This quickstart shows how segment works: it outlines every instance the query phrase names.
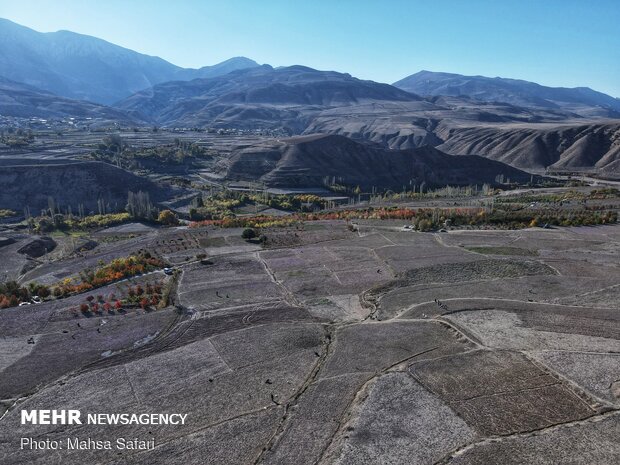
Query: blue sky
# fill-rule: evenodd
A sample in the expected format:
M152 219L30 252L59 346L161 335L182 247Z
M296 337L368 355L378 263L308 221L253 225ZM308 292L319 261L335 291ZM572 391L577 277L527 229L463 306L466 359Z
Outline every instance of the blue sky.
M519 78L554 86L587 86L620 98L620 0L496 0L408 0L316 0L312 1L246 0L209 1L205 0L123 0L0 0L0 16L43 32L65 29L96 36L143 53L159 56L180 66L195 67L217 63L233 56L247 56L259 62L276 66L302 64L316 68L348 72L357 77L390 83L422 69L460 73Z

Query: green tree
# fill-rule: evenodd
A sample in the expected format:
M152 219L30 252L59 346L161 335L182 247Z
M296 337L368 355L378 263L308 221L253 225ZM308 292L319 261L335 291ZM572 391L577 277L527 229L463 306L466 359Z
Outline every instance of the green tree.
M257 237L257 233L254 229L250 228L247 228L243 230L242 234L242 238L246 240L249 240L254 238Z

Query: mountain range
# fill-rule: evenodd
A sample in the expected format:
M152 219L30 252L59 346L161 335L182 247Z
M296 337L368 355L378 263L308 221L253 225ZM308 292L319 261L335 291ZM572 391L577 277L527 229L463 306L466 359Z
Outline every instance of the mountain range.
M158 57L144 55L97 38L68 31L41 33L0 17L0 75L11 80L30 85L72 99L86 100L103 104L111 104L141 90L165 81L194 79L221 75L237 69L258 66L255 61L242 57L232 58L222 63L197 69L180 68Z
M393 85L406 91L426 96L451 96L466 97L487 102L502 102L520 106L570 110L583 116L620 117L620 99L598 92L587 87L568 88L543 86L539 84L522 80L502 78L498 77L492 78L481 76L467 76L456 74L426 71L420 71L394 83Z
M284 128L293 133L302 133L313 115L326 108L351 106L373 101L409 102L422 100L421 98L389 85L357 79L346 74L329 71L320 71L302 66L292 66L273 69L269 64L258 67L234 71L226 75L207 79L196 79L188 82L178 81L163 83L137 93L118 103L116 107L142 119L164 125L191 126L257 127Z
M333 134L399 151L431 146L451 155L479 155L510 164L521 169L540 170L547 168L578 169L596 169L602 174L620 174L620 100L587 88L552 88L525 81L422 71L390 85L356 78L346 73L322 71L299 65L275 68L240 57L209 67L185 70L159 58L141 54L95 38L66 31L40 33L6 20L0 20L0 115L28 117L80 116L129 125L155 125L173 127L198 127L278 130L292 136L319 134Z

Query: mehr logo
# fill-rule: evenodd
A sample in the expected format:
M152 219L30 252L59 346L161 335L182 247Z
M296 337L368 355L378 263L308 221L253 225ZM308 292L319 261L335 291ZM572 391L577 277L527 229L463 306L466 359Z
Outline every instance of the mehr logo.
M58 424L62 425L73 424L82 424L80 417L80 410L33 410L29 411L25 410L21 410L21 424L25 424L54 425Z

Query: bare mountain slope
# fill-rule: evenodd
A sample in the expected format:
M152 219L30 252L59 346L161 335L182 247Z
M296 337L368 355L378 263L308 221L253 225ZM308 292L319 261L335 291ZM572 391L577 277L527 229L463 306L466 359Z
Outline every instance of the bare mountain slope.
M431 145L446 153L457 155L479 155L501 161L523 169L534 169L555 168L596 171L602 175L620 176L619 150L620 140L620 120L585 120L581 118L568 119L564 114L549 110L535 110L504 104L475 102L465 99L450 97L438 97L429 102L403 102L359 105L352 109L336 108L323 111L312 120L306 129L306 133L326 133L343 135L356 140L369 140L394 149L403 149Z
M535 168L596 169L605 174L620 174L620 122L613 123L550 127L495 127L455 129L448 133L445 142L438 146L439 149L451 154L477 154L519 167L530 169Z
M52 160L31 160L0 158L0 185L4 186L0 192L0 208L7 208L20 212L28 206L33 214L37 214L40 210L48 207L48 198L52 197L57 205L64 211L69 205L75 213L80 203L88 211L97 211L97 202L102 199L111 211L125 210L129 190L149 192L152 201L160 201L168 198L169 192L150 181L108 164L100 162L86 162L60 159Z
M326 108L356 105L370 101L420 101L418 97L389 85L356 79L349 75L330 71L320 71L301 66L294 66L274 69L266 64L258 68L235 71L223 76L207 79L198 79L188 82L167 82L138 93L118 103L117 108L134 113L142 118L149 119L159 124L187 126L286 128L293 133L301 133L313 115Z
M457 157L448 155L428 146L407 150L390 150L375 144L359 143L345 137L332 135L309 135L243 148L234 153L226 175L228 179L241 180L252 180L259 179L270 186L303 187L321 186L326 178L334 178L341 184L366 188L373 187L401 190L403 186L420 185L423 181L428 186L458 185L494 183L497 175L501 174L513 180L529 181L530 175L507 165L477 156Z

